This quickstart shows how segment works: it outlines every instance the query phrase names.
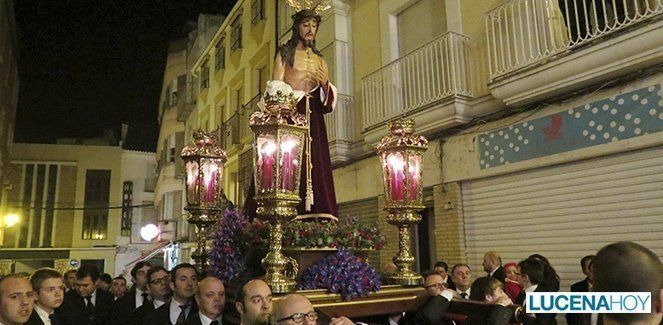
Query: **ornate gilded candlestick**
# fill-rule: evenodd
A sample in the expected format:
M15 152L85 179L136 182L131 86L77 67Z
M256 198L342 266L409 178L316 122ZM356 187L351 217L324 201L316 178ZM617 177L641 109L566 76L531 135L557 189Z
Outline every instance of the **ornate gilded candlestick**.
M385 190L385 210L389 212L387 222L399 228L399 252L392 258L398 269L392 280L396 283L408 286L419 285L423 279L413 271L414 258L410 252L411 241L410 236L410 227L422 220L417 211L424 209L422 194L422 181L423 155L428 147L428 141L422 136L414 136L414 119L392 121L388 125L388 134L381 139L376 148L377 152L380 156Z
M211 238L211 227L217 223L223 210L227 204L222 194L223 165L226 160L226 153L218 144L218 130L208 134L201 129L193 133L193 143L183 148L181 156L185 163L185 176L187 205L184 209L189 212L188 222L196 226L196 239L197 247L191 255L199 270L206 270L209 266L208 260L210 248L208 243Z
M296 283L294 279L298 267L295 260L282 254L283 222L287 222L297 215L296 207L300 201L299 193L300 175L302 164L302 151L307 128L306 117L296 112L296 104L299 99L288 85L280 81L270 81L267 86L267 90L260 104L262 110L253 114L250 119L250 126L254 134L254 168L257 208L256 212L258 217L269 222L269 236L270 250L261 263L266 271L266 280L274 293L284 293L294 291ZM288 264L292 264L293 273L289 275L285 273Z

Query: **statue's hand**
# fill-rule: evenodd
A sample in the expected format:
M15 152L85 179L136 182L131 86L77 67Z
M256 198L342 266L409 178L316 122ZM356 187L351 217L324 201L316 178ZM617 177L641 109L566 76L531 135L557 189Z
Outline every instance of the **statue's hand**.
M323 63L324 64L320 64L315 72L315 76L321 86L327 86L328 82L329 82L328 75L328 69L327 65Z

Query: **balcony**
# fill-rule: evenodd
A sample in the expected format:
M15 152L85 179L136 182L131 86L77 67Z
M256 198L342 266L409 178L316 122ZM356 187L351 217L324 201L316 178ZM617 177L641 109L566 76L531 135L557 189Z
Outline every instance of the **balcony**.
M363 107L363 129L365 141L370 144L376 142L384 133L383 127L389 120L402 116L412 117L416 120L418 130L423 133L430 132L468 122L472 117L468 115L467 102L473 97L470 88L470 71L468 57L468 48L469 40L466 36L452 32L448 32L419 48L386 65L362 79Z
M257 103L259 102L261 93L252 98L249 102L242 106L240 112L240 118L239 135L241 143L251 143L253 134L250 128L249 123L250 115L254 112L258 110Z
M325 114L324 117L329 143L330 155L332 164L342 163L350 160L351 154L352 144L359 139L358 123L354 117L355 113L353 109L353 101L351 96L339 94L338 95L336 108L329 114Z
M222 141L224 149L229 153L233 152L238 149L240 144L239 125L239 116L236 112L227 120L222 124Z
M485 14L490 79L489 86L494 96L509 105L522 105L542 100L613 79L663 62L663 58L660 54L663 47L662 20L663 0L511 0Z

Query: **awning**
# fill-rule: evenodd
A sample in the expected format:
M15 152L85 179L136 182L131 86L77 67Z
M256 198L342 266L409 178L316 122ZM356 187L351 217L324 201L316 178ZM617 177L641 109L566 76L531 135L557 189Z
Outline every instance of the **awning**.
M131 268L135 264L141 261L148 260L152 258L152 257L160 252L166 247L170 245L172 243L168 240L163 240L158 242L157 242L154 247L149 250L145 252L139 257L127 264L126 264L124 268L125 270Z

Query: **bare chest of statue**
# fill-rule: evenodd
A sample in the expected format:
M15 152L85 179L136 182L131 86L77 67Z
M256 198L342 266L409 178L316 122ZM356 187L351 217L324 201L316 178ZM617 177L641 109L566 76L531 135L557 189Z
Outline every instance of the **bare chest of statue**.
M290 85L293 89L307 92L307 93L318 87L319 81L316 74L318 70L322 68L322 58L309 49L305 50L296 50L294 59L294 63L292 67L286 63L285 68L284 81Z

